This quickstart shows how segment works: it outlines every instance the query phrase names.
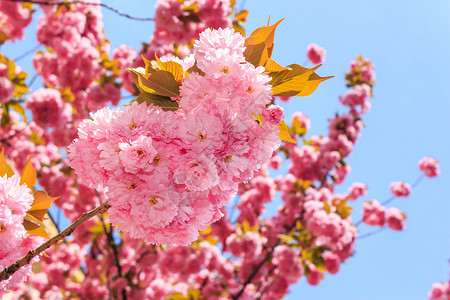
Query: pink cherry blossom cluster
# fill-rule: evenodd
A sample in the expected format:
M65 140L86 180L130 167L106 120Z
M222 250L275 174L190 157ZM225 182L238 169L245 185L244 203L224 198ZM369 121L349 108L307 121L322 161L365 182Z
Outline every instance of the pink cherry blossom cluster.
M0 104L8 102L14 94L15 88L14 84L11 81L9 77L8 70L8 66L3 63L0 63Z
M363 222L368 225L373 226L378 226L382 227L386 225L393 230L403 230L405 225L406 215L397 208L393 207L388 209L383 206L376 200L370 201L365 201L363 205Z
M232 9L231 4L229 0L165 0L159 0L156 5L155 20L155 31L148 44L144 44L137 56L131 47L121 46L114 51L114 56L119 58L119 65L136 68L145 66L142 56L152 60L156 54L159 58L165 55L170 55L174 57L184 58L191 53L192 43L207 28L215 29L232 27L232 22L230 16ZM124 89L133 94L139 91L134 87L134 82L130 73L126 71L121 71L121 77ZM123 60L126 56L127 61ZM133 63L129 62L134 59Z
M326 55L326 50L322 47L321 47L314 43L308 45L306 54L309 61L314 65L321 64L325 61Z
M106 39L103 30L102 14L99 6L80 4L71 4L70 8L63 6L52 6L40 5L44 12L39 19L37 34L38 41L51 50L44 52L38 51L34 57L33 63L36 70L43 79L43 84L56 90L52 92L48 89L44 91L35 91L42 100L36 101L37 97L27 100L27 104L33 108L33 118L37 120L48 118L45 114L45 109L38 108L46 105L42 99L56 107L58 112L62 112L62 116L51 121L54 124L43 124L44 127L50 126L54 128L51 134L53 142L59 146L66 146L76 137L76 128L80 120L88 117L89 112L101 108L110 103L117 105L121 97L119 84L115 82L113 71L105 62L109 48L109 43ZM57 92L61 92L61 96L56 96Z
M372 87L374 85L376 78L374 68L375 68L370 59L365 59L360 56L356 60L351 62L350 66L350 70L347 72L346 76L347 86L352 87L363 84L366 84Z
M34 122L42 128L64 126L71 118L72 112L72 108L70 104L63 102L60 94L56 89L42 88L32 93L31 96L26 99L26 107L31 110Z
M0 178L0 269L3 269L13 263L24 255L30 250L36 247L42 239L28 234L22 224L27 211L31 208L33 197L29 188L24 184L20 185L20 176L14 175L9 178L5 175ZM9 289L24 281L31 274L31 265L28 265L14 274L8 279L0 282L0 295L2 295ZM34 262L38 261L38 256L32 261Z
M419 161L419 168L425 175L426 176L430 178L438 176L440 173L439 164L437 160L433 158L427 157L425 157Z
M154 38L157 40L163 40L169 43L180 43L178 44L188 43L193 39L198 38L199 34L208 28L216 29L230 27L232 22L228 16L233 12L229 0L181 0L159 0L156 5L155 18L154 17L155 27Z
M79 129L79 138L70 146L68 155L72 166L85 184L106 187L111 206L109 213L112 223L118 225L119 230L129 233L133 237L160 244L186 244L196 239L199 230L203 230L222 216L220 209L237 190L238 183L249 178L269 158L280 143L277 127L284 117L280 107L269 106L272 94L268 76L263 74L264 68L256 68L244 60L244 37L230 29L205 30L194 46L194 57L198 66L205 74L191 73L184 81L180 89L179 111L164 111L157 107L134 103L123 110L104 108L93 115L93 120L84 121ZM193 60L189 57L182 63L188 67L192 65ZM254 115L263 115L263 123L256 122Z
M428 295L429 296L429 300L450 300L450 282L442 282L440 283L433 283L431 289L431 290Z
M32 16L32 10L30 5L19 2L5 1L0 1L0 22L2 25L0 31L2 38L0 38L2 44L7 40L13 41L17 39L22 39L24 35L24 28L28 26L31 22Z

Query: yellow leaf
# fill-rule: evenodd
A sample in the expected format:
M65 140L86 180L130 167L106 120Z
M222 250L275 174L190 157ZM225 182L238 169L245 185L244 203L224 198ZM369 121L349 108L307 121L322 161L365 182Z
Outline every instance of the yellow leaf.
M264 41L260 43L255 45L248 45L244 51L244 55L246 59L246 61L251 63L252 64L256 67L265 65L268 59L269 59L268 50Z
M47 239L51 238L50 237L47 232L46 232L44 228L40 227L38 227L38 228L30 230L27 230L27 233L31 235L43 237Z
M157 94L142 93L136 98L135 102L136 101L139 103L146 102L148 106L149 105L152 104L161 108L166 111L171 110L175 110L179 109L178 101L174 101L169 98L171 97L157 95Z
M265 26L257 29L245 40L245 44L246 50L244 51L244 55L247 61L252 63L255 67L260 66L264 66L266 62L270 57L273 51L275 31L282 19L275 24L270 26Z
M184 71L182 66L176 62L172 61L163 62L158 58L156 54L155 53L156 60L158 64L161 69L169 72L174 76L175 80L179 83L181 83L183 79L183 75Z
M37 174L33 166L32 166L31 162L32 154L23 170L21 179L20 184L20 185L25 184L29 187L28 188L32 189L36 183Z
M283 234L281 234L277 236L281 239L280 240L286 243L293 242L296 240L291 236Z
M11 167L7 164L4 154L4 149L3 147L0 156L0 176L4 176L6 173L7 177L10 177L15 174Z
M297 144L297 143L290 135L288 126L286 125L285 121L281 121L283 122L279 125L278 126L279 132L279 136L282 141L284 141L292 143Z
M196 13L199 12L198 3L194 3L184 7L183 10L186 11L192 12Z
M270 26L269 25L267 26L261 27L252 32L252 33L245 41L245 46L258 44L264 41L267 47L267 48L271 48L273 46L274 42L275 31L277 27L284 19L283 19Z
M305 87L308 80L311 75L319 66L312 68L305 68L297 64L293 64L288 66L290 69L278 72L272 72L268 75L273 78L270 83L273 87L273 96L289 97L294 96L301 92L304 87Z
M248 18L249 12L248 10L247 10L243 10L235 14L235 20L240 21L238 22L245 23L246 21L247 16Z
M197 63L197 61L196 61L193 66L186 71L188 73L196 72L197 73L202 76L206 75L205 74L202 70L198 68Z
M43 227L42 227L39 225L34 223L27 220L24 220L23 225L27 232L32 235L39 236L46 238L50 238L50 237Z
M147 60L143 55L141 56L145 64L145 72L146 74L155 72L156 71L160 69L158 65L155 61L151 61Z
M145 70L142 68L128 68L127 70L131 72L136 84L141 92L152 94L156 94L161 96L174 97L179 97L179 84L175 79L172 73L164 70L158 70L150 74L145 74Z
M26 221L32 222L38 225L43 226L44 226L43 222L41 221L40 221L31 215L30 214L26 214L24 218L24 220L28 220Z
M288 70L288 69L280 65L276 62L273 60L269 58L266 63L264 67L267 72L279 72L284 70Z
M233 21L233 27L234 31L238 32L239 33L243 36L245 37L246 36L246 32L244 28L236 21Z
M320 83L326 80L334 77L335 76L321 77L315 73L314 73L312 74L311 74L306 84L303 88L301 92L296 95L299 96L308 96L310 95L316 90Z
M260 127L262 126L263 120L263 116L261 115L258 116L253 113L252 112L253 117L258 121Z
M50 208L53 201L59 198L57 197L50 197L45 190L38 190L33 193L34 199L33 203L31 207L30 211L34 211L39 210L46 209Z
M203 231L200 231L199 234L202 235L206 235L211 233L212 228L210 225L208 228Z

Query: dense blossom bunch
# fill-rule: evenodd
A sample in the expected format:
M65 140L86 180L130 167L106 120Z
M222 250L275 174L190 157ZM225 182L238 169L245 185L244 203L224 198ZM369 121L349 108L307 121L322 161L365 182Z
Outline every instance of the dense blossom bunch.
M30 189L24 184L20 185L20 177L15 175L8 177L5 175L0 178L0 269L3 269L16 261L36 246L40 239L29 235L22 224L27 211L29 210L33 201L33 197L30 192ZM4 294L6 290L11 288L23 281L31 274L31 264L21 269L8 279L0 282L0 295ZM38 261L37 257L34 261Z
M8 69L7 65L3 64L5 63L0 63L0 103L5 103L9 101L13 95L15 89L14 85L9 78Z
M228 17L232 12L229 0L159 0L156 5L155 20L155 29L154 38L157 40L164 40L165 42L182 44L183 43L188 43L193 39L197 38L201 32L208 28L216 29L230 27L232 22Z
M428 157L425 157L419 161L419 169L428 177L435 177L439 175L440 174L439 165L438 161L436 159Z
M46 251L27 282L17 285L30 271L30 267L21 270L8 281L1 281L0 289L13 288L13 299L64 299L69 298L92 299L280 299L289 292L289 287L305 276L308 284L317 285L329 274L337 274L342 264L353 254L360 223L403 230L406 216L399 210L374 200L363 203L363 219L353 222L349 203L365 196L368 189L364 183L354 183L343 195L336 192L337 186L343 183L350 169L346 159L354 149L363 128L362 115L369 111L375 75L371 61L358 57L346 75L349 91L338 99L349 111L332 117L326 135L307 137L311 121L302 112L294 113L289 128L283 123L283 108L273 105L274 100L291 101L294 95L305 96L301 89L290 90L285 86L291 86L302 77L312 77L307 90L325 80L309 69L294 64L284 68L262 54L272 52L275 25L260 28L245 41L228 27L244 22L248 12L237 12L232 22L234 0L159 0L156 7L155 33L139 52L124 44L113 51L113 60L108 59L109 43L104 34L100 8L94 4L41 5L44 14L40 16L37 37L46 50L35 54L34 64L46 87L26 95L25 74L4 57L0 57L0 96L2 120L0 139L16 172L25 168L24 157L32 154L40 185L59 199L54 202L71 222L107 200L112 206L108 212L85 222L74 231L71 238ZM13 202L0 199L0 235L9 233L3 228L17 228L15 239L0 239L8 256L0 260L0 267L6 266L35 246L36 238L29 237L21 227L20 208L11 209L2 204ZM0 0L1 40L19 38L31 18L31 5ZM172 86L135 85L133 75L123 68L140 67L141 80L154 84L150 73L172 73ZM120 85L131 94L141 93L137 101L121 110L102 107L120 102ZM0 177L0 188L19 187L23 192L6 191L17 199L30 192L17 179ZM439 175L437 160L426 158L419 163L420 170L430 178ZM429 299L448 300L448 283L434 284ZM323 63L326 50L313 44L306 55L313 64ZM412 188L406 183L395 182L390 186L393 197L406 197ZM78 140L69 148L70 165L75 167L78 178L59 148L71 143L80 122ZM274 215L267 218L265 206L280 197L282 203ZM272 178L272 169L282 170L283 155L290 159L287 174ZM34 121L27 123L19 108L22 101L31 112ZM284 140L303 140L303 144L284 143L277 152L284 124ZM179 244L170 247L150 245L137 238L154 243ZM223 207L237 191L232 209ZM141 57L154 58L156 53L157 61L149 62ZM81 121L100 108L89 120ZM114 233L114 228L124 231L119 235ZM11 241L17 243L13 254Z
M69 147L69 156L72 165L84 183L94 186L102 185L107 188L111 206L109 213L112 222L119 225L119 229L136 238L141 238L153 243L174 244L186 244L196 238L199 230L203 230L223 215L220 209L236 191L238 183L251 177L263 162L272 156L272 152L279 146L278 127L284 116L279 107L266 107L271 101L271 88L268 83L270 78L263 74L264 68L256 68L249 63L244 63L244 38L230 28L203 32L194 46L194 57L204 76L196 72L190 74L181 85L179 105L181 109L174 112L166 111L152 105L134 103L123 110L104 108L95 114L92 121L84 121L79 130L79 139ZM188 57L182 64L190 67L194 61ZM253 115L263 115L262 124L256 121Z
M64 103L58 104L59 108L64 107L64 116L61 117L51 133L51 139L57 146L66 146L75 138L77 125L80 121L88 116L90 111L95 111L111 103L116 106L120 100L120 85L115 81L120 72L117 65L108 60L109 43L104 35L101 10L99 6L94 5L95 1L88 4L73 4L69 6L56 6L40 5L44 12L39 18L37 33L38 41L47 47L47 52L38 51L35 55L33 60L34 66L39 75L42 76L44 85L52 88L59 92ZM56 97L45 97L48 101ZM35 109L39 106L36 102ZM47 96L50 91L46 90Z
M323 48L314 43L307 46L307 57L309 61L313 64L320 64L324 62L326 57L326 50Z
M347 87L353 87L359 85L366 84L372 87L374 85L376 77L374 70L374 65L372 64L370 59L363 59L362 56L358 56L356 60L351 62L350 69L346 75Z
M30 24L32 15L32 10L30 4L26 4L19 2L15 2L4 0L0 1L0 24L2 24L0 31L0 44L1 44L8 40L22 39L24 35L24 28Z
M429 296L429 300L449 300L450 298L450 282L443 282L439 283L433 283L431 289L431 290L428 295Z

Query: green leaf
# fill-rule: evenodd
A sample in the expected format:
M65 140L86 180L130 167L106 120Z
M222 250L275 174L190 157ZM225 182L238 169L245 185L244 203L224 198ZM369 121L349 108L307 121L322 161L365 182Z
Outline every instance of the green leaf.
M145 102L148 105L152 104L161 108L166 111L171 110L173 111L179 109L178 101L174 101L170 99L171 98L166 96L162 96L155 94L142 93L137 97L136 101L139 103Z

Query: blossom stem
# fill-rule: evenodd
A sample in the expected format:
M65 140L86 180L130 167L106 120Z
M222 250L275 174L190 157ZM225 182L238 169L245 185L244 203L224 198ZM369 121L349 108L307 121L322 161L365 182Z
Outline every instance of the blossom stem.
M30 263L33 258L41 253L55 244L59 241L70 235L73 231L83 223L93 217L108 210L111 205L107 202L88 212L83 213L77 220L64 230L60 233L45 242L35 249L29 251L26 255L15 262L0 272L0 282L7 279L22 267Z
M425 176L423 175L425 174L421 174L415 181L411 186L411 190L413 190L418 186ZM392 196L390 197L381 203L382 206L385 206L393 201L397 198L396 196ZM361 219L355 223L355 226L358 227L363 223L365 219L371 216L372 214L368 215L366 217Z
M89 5L100 6L111 11L123 17L125 17L129 19L141 21L153 21L153 18L136 17L122 12L119 10L107 4L103 3L99 3L84 1L67 1L53 2L49 2L30 0L10 0L8 1L14 2L35 3L35 4L51 6L52 5L61 6L73 4L78 4Z

